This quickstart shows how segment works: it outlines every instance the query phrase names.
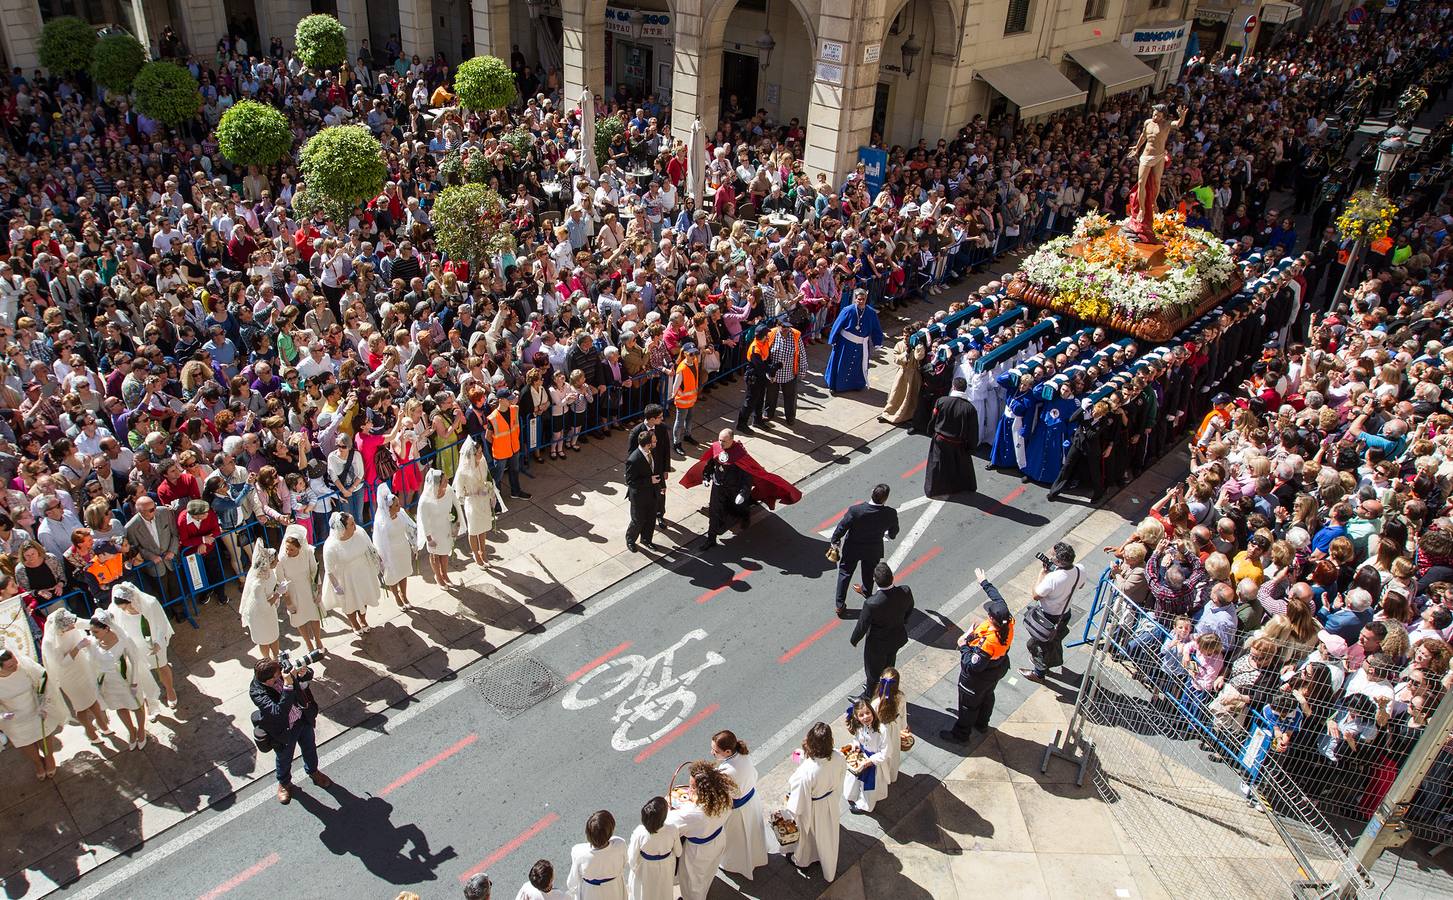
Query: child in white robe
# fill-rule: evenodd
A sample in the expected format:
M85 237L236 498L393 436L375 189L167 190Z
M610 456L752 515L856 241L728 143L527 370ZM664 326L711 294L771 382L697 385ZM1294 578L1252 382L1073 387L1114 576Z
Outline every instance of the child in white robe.
M567 882L568 892L579 900L626 900L627 893L626 876L626 841L614 835L615 822L611 812L601 810L592 814L587 821L585 830L587 842L574 845L571 852L571 867Z
M780 849L774 833L766 821L762 799L756 792L758 776L747 747L732 731L716 732L712 739L712 756L718 760L717 768L734 781L733 806L724 831L725 846L720 866L724 870L751 880L755 868L767 865L769 854Z
M527 883L521 887L515 896L515 900L571 900L570 895L564 891L554 889L555 875L553 865L550 861L542 859L536 861L530 869Z
M846 724L866 762L858 773L846 772L843 783L844 797L854 812L871 812L877 802L887 795L888 780L882 769L886 756L886 742L882 727L872 705L861 699L854 704L848 715Z
M802 746L802 760L788 782L791 788L787 805L797 824L799 839L792 857L793 863L801 869L820 861L825 880L831 882L836 876L840 837L841 805L836 796L845 772L845 759L834 746L831 729L826 723L818 722L810 728Z
M901 763L902 749L902 732L909 731L906 714L906 706L900 686L900 676L896 668L890 667L883 671L871 702L883 729L886 743L884 760L880 768L880 774L890 786L897 778Z
M681 841L676 826L667 823L670 806L664 797L654 797L642 806L640 823L632 833L627 849L627 863L630 874L629 885L629 900L674 900L676 861L681 853Z
M668 823L676 826L683 841L681 860L678 873L682 900L705 900L715 878L725 846L722 834L731 810L735 784L711 762L699 761L691 765L688 798L668 814Z

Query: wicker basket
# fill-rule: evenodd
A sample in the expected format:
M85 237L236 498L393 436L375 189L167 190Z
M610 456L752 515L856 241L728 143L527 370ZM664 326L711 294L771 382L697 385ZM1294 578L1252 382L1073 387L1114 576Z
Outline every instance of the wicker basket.
M670 780L666 794L670 807L674 809L678 807L681 802L687 799L686 792L689 786L685 783L677 785L677 780L682 771L692 764L691 760L679 765L675 770Z
M916 742L916 738L908 729L903 729L900 733L900 751L905 752L910 751Z

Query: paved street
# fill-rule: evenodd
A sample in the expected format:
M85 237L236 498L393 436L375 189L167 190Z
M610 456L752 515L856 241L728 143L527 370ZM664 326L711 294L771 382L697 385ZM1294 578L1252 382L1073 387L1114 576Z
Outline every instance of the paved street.
M846 644L852 625L833 616L825 540L817 534L878 480L891 484L904 529L890 554L919 599L915 638L950 646L958 630L943 627L978 606L978 591L964 589L975 564L1005 574L1087 513L1080 507L1047 503L1043 489L997 473L981 473L979 496L929 502L921 497L924 439L893 432L806 480L801 504L758 516L752 528L703 556L684 550L572 609L539 632L425 690L403 709L373 719L325 748L325 767L340 785L328 793L310 786L288 807L279 806L266 779L140 849L87 874L62 896L275 896L293 894L299 884L329 885L332 895L385 896L383 885L413 886L426 896L446 896L466 874L486 868L510 894L535 858L546 857L563 866L589 812L608 807L628 832L641 801L664 790L677 763L704 755L709 734L730 727L752 745L758 768L765 774L788 755L812 720L837 716L861 678L860 656ZM946 714L915 709L914 729L932 741ZM796 876L777 861L747 896L778 896L765 885ZM533 692L507 683L519 673L549 682ZM491 703L529 705L504 714Z

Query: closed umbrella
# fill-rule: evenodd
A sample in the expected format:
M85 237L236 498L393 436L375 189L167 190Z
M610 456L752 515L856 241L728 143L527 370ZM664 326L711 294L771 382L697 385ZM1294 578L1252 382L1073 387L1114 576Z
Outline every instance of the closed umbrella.
M596 127L595 102L592 94L588 88L583 93L581 99L581 141L582 165L587 176L593 181L597 178L598 171L595 147Z
M705 159L705 140L702 125L699 118L694 120L689 138L687 167L688 191L692 198L694 209L702 208L703 202Z

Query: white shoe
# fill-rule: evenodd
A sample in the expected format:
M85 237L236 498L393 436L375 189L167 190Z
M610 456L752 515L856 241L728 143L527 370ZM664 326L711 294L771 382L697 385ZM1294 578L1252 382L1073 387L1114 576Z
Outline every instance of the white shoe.
M137 742L136 749L144 749L147 743L148 735L144 732L139 741Z

